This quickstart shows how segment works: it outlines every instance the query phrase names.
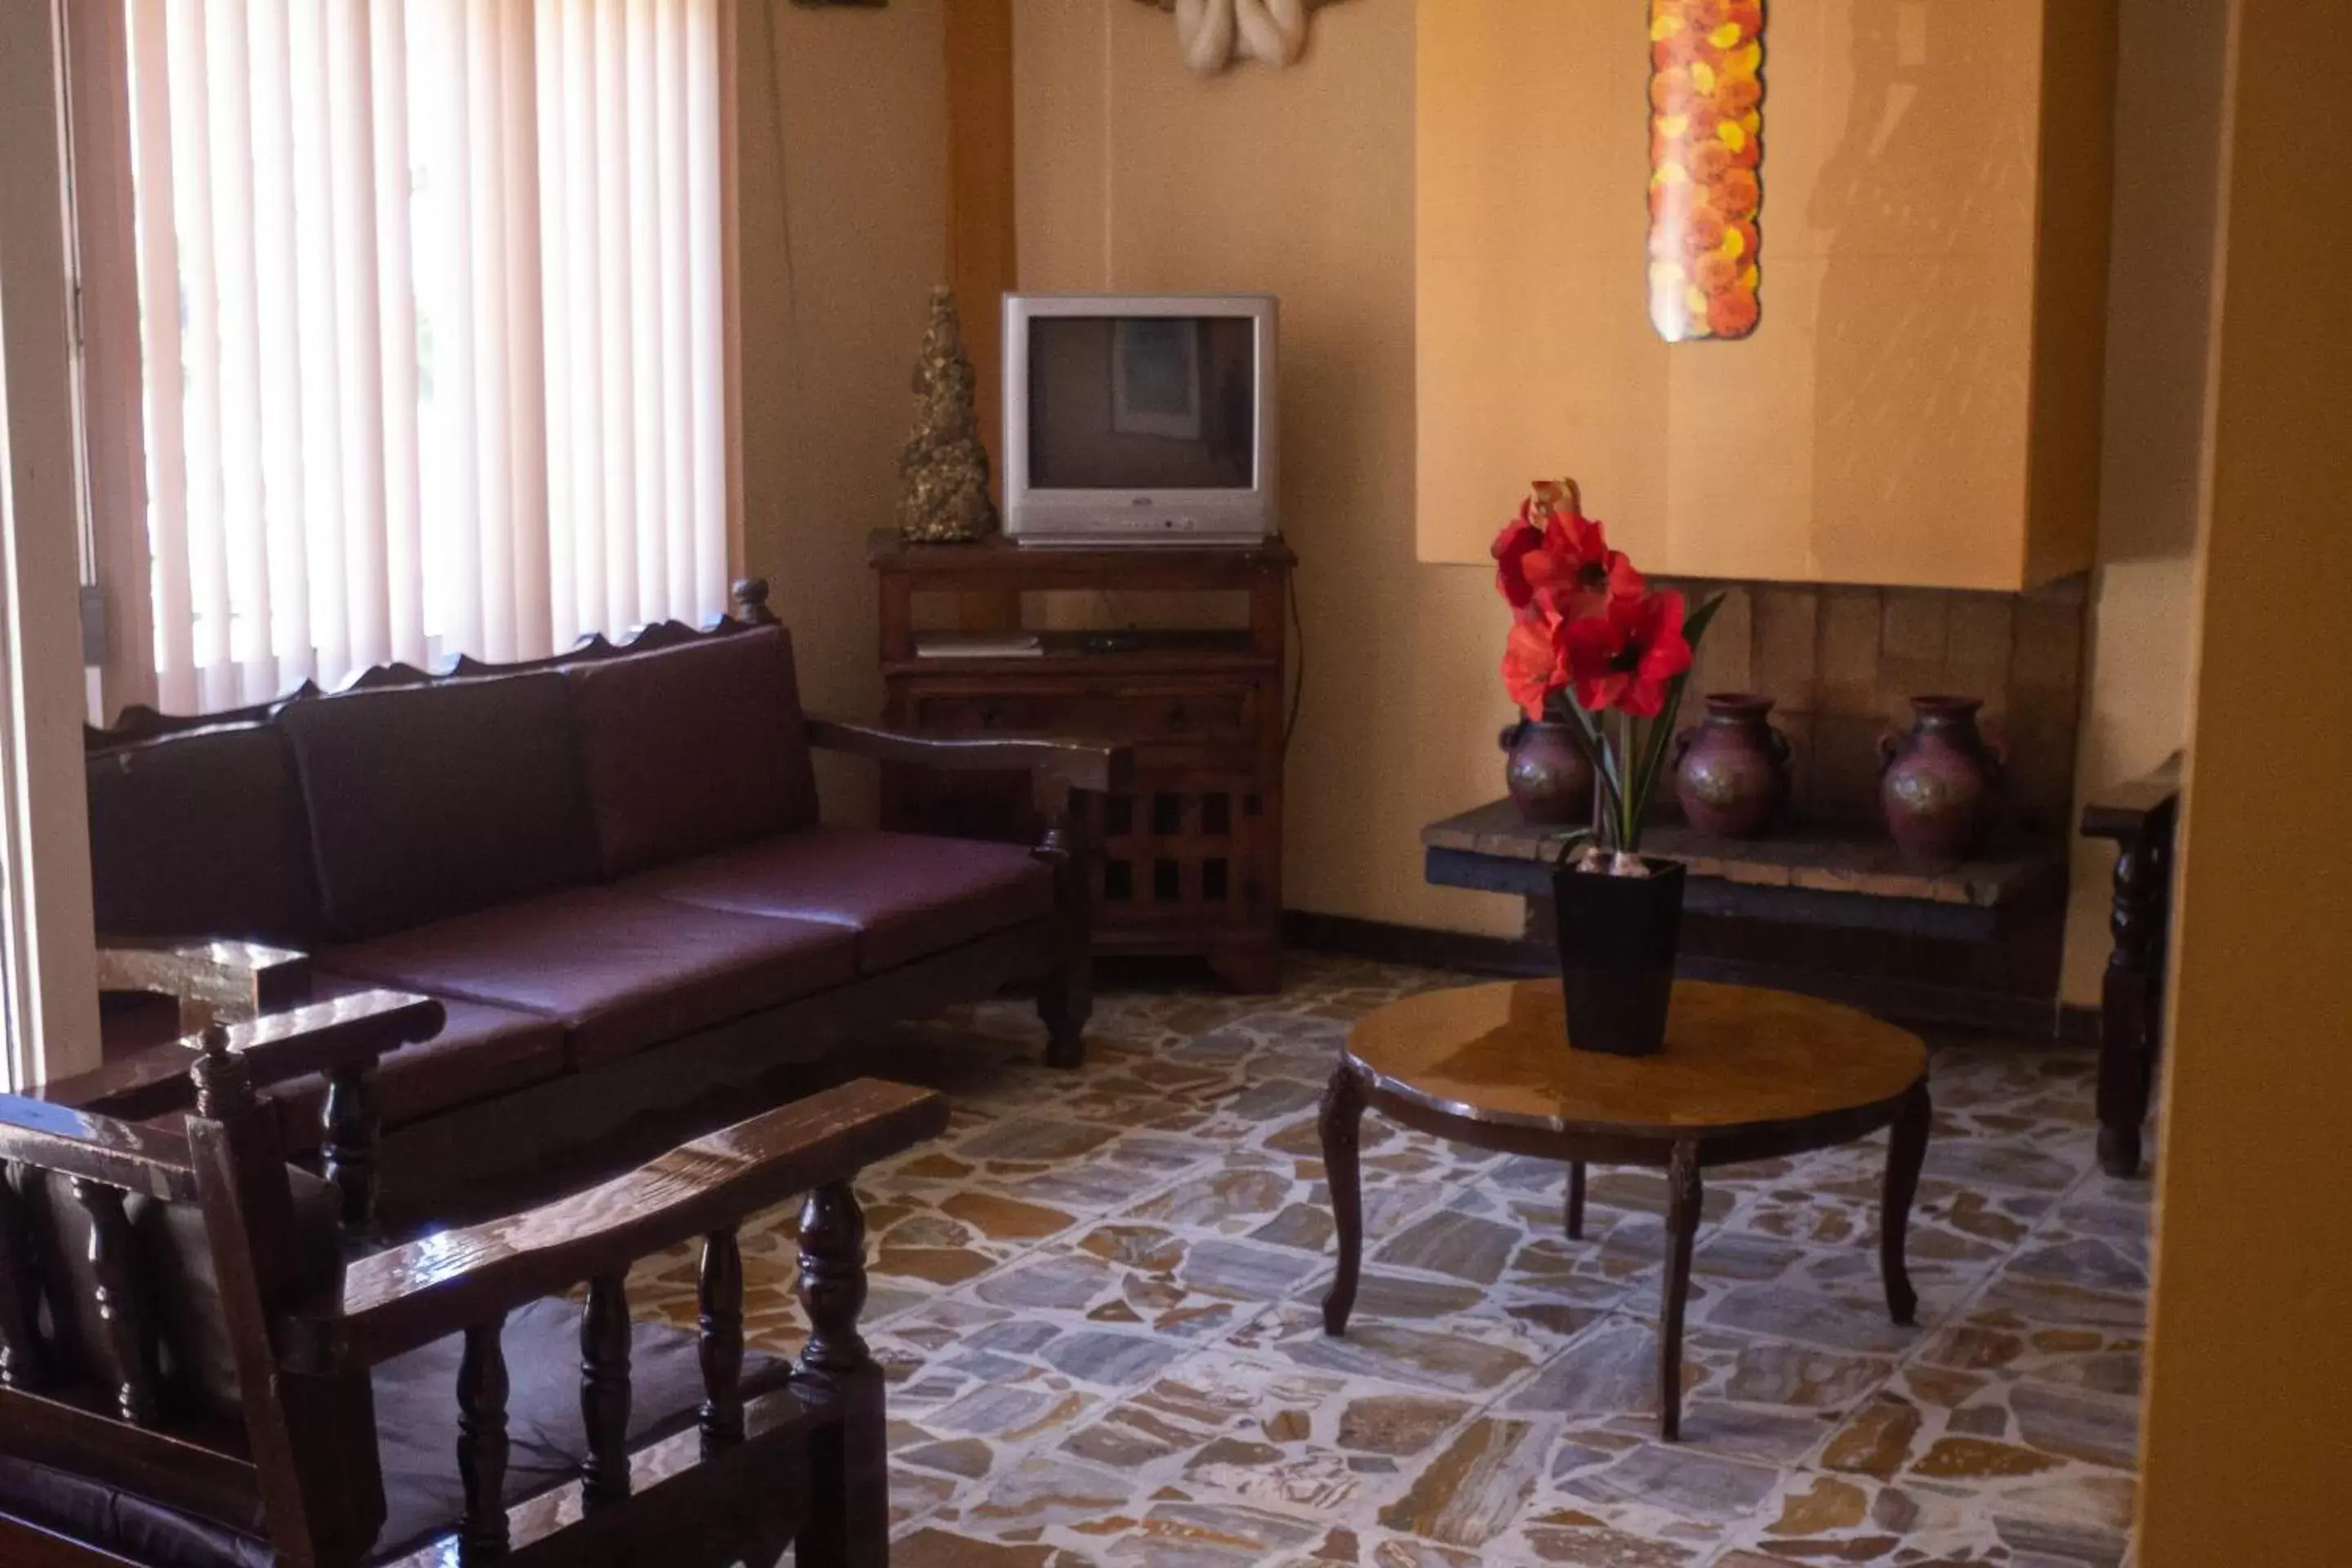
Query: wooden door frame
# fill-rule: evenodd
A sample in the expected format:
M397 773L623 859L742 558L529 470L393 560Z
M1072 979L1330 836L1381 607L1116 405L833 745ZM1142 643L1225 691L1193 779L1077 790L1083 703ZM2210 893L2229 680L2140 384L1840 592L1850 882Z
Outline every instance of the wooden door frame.
M62 23L53 5L0 5L0 417L5 417L5 526L0 526L0 848L5 874L0 912L6 950L7 1070L18 1081L53 1078L98 1065L97 982L81 730L86 711L79 615L84 537L67 218Z

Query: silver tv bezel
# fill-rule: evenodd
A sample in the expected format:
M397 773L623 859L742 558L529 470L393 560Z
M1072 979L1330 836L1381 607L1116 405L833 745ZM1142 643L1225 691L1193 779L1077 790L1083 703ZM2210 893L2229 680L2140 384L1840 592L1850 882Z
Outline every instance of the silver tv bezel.
M1004 500L1005 532L1017 542L1034 545L1087 544L1181 545L1220 542L1252 542L1277 531L1275 500L1278 482L1278 302L1268 294L1012 293L1004 297L1003 317ZM1103 489L1040 489L1031 487L1029 476L1029 326L1033 320L1057 317L1165 318L1215 317L1247 319L1255 327L1255 488L1149 491Z

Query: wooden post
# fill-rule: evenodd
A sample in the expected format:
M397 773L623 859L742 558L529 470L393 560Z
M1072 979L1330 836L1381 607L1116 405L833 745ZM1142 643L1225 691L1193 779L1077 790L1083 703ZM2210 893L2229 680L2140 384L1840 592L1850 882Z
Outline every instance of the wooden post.
M705 1457L742 1441L744 1434L743 1402L739 1383L744 1352L742 1320L743 1278L737 1231L731 1227L710 1231L705 1237L698 1283L700 1367L706 1389L698 1417Z

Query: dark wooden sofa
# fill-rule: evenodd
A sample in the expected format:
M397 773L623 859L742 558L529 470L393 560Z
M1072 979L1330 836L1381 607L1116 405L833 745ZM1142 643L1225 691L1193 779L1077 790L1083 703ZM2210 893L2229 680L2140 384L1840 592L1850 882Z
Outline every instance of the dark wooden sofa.
M431 1037L443 1009L430 999L378 992L205 1032L190 1067L195 1100L189 1111L146 1124L113 1121L42 1100L0 1096L0 1563L205 1568L362 1564L429 1548L436 1562L544 1563L770 1563L791 1543L804 1568L885 1563L888 1528L882 1379L856 1328L865 1295L863 1223L849 1182L860 1167L939 1132L948 1111L936 1093L865 1080L825 1090L676 1150L635 1173L538 1209L344 1263L329 1188L286 1163L278 1114L255 1091L313 1072L344 1075L399 1042ZM812 1331L796 1366L744 1349L738 1225L753 1212L801 1193L800 1295ZM699 1334L629 1322L625 1281L632 1261L701 1237Z
M1072 792L1109 787L1125 761L1114 749L1050 741L940 742L803 716L797 697L792 642L755 583L738 585L739 615L700 631L669 623L533 665L373 669L347 689L194 720L135 710L89 737L88 773L101 970L112 984L163 999L109 1011L109 1068L59 1099L114 1115L168 1111L186 1048L164 1044L208 1016L236 1019L383 985L439 999L446 1026L331 1092L318 1077L277 1088L289 1153L327 1150L354 1210L373 1210L378 1172L390 1217L441 1216L505 1177L612 1168L614 1134L630 1126L707 1127L782 1097L776 1087L858 1032L1034 981L1052 1064L1076 1066L1090 1006L1086 853L1073 828ZM811 749L940 767L1027 772L1047 831L1035 847L892 834L820 822Z

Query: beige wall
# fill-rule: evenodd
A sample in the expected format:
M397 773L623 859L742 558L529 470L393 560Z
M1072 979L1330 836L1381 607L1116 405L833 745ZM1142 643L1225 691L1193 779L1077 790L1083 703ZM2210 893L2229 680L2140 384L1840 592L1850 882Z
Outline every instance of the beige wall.
M2120 26L2115 205L2099 554L2094 586L2090 670L2078 758L2078 795L2150 771L2183 744L2187 734L2199 464L2207 371L2226 0L2168 0L2165 5L2126 5ZM2076 840L2063 993L2071 1002L2095 1003L2107 951L2112 847Z
M1620 543L1653 572L1734 578L2014 589L2089 565L2105 237L2105 40L2103 0L1828 0L1775 10L1766 29L1760 325L1738 345L1663 343L1643 310L1649 260L1639 239L1652 163L1643 103L1651 73L1637 6L1624 0L1432 0L1419 15L1420 552L1429 561L1475 562L1531 476L1572 471Z
M1486 570L1416 565L1414 542L1413 5L1411 0L1359 0L1318 11L1308 58L1286 71L1248 67L1203 83L1182 70L1164 14L1108 0L1020 0L1015 17L1019 248L1023 287L1272 290L1283 298L1283 525L1299 552L1307 688L1290 765L1286 900L1296 908L1441 927L1510 931L1518 917L1511 900L1424 887L1416 837L1423 822L1499 794L1496 731L1509 715L1495 671L1505 625Z
M803 701L814 711L870 720L880 709L875 593L864 554L867 531L892 523L897 491L896 454L911 424L910 376L927 317L929 289L946 279L944 77L941 0L897 0L886 9L804 9L772 0L748 0L739 7L741 362L746 569L771 579L773 606L793 629ZM872 782L845 771L823 779L835 815L871 811Z
M2296 89L2341 31L2340 13L2303 0L2235 0L2222 287L2208 463L2190 757L2174 952L2171 1044L2160 1152L2151 1352L2144 1415L2141 1563L2145 1568L2329 1568L2346 1562L2344 1403L2352 1384L2352 1205L2347 1202L2341 1145L2352 1106L2351 841L2333 826L2352 773L2352 543L2344 499L2352 492L2352 291L2312 285L2313 259L2352 249L2352 208L2312 200L2300 157L2332 131L2333 106Z

